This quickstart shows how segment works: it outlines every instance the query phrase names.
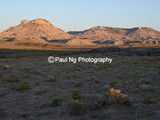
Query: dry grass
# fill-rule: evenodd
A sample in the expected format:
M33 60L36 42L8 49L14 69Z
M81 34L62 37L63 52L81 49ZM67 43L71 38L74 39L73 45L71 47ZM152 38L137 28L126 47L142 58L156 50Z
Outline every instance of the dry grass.
M108 101L110 104L113 103L125 103L127 101L127 97L129 97L125 94L121 93L121 90L116 89L112 88L110 88L107 92L108 97Z

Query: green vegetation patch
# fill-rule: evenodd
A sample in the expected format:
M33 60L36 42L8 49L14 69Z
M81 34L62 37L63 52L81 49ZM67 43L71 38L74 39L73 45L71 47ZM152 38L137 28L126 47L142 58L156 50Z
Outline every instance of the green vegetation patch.
M27 90L29 87L29 83L23 83L17 87L16 90L18 91Z
M74 88L71 93L72 94L71 97L73 100L78 100L79 98L79 89Z
M62 104L63 100L64 99L58 98L54 98L52 102L53 106L57 107Z

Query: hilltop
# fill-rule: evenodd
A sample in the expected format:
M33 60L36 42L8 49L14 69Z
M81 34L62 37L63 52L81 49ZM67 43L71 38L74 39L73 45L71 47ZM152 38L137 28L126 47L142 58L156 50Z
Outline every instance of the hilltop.
M92 41L92 42L103 43L107 41L120 41L124 43L128 41L137 41L154 40L159 40L160 38L160 32L148 27L138 27L129 29L123 28L117 28L101 26L96 26L84 31L70 32L69 33L73 35L79 36L79 38L84 39L88 39Z
M51 24L50 22L44 19L35 19L37 20L32 20L30 21L26 20L20 21L22 22L18 25L13 27L11 27L4 31L0 34L0 39L5 40L3 41L8 41L17 39L22 38L20 39L24 38L35 39L35 40L38 39L41 41L45 41L60 40L68 39L72 36L67 33Z
M36 19L31 21L27 20L22 20L20 24L16 26L12 27L9 28L1 33L0 34L0 47L3 48L14 48L19 49L19 48L23 49L25 47L32 46L32 49L35 49L37 46L41 48L50 49L58 48L59 46L60 50L62 46L68 48L75 48L73 47L82 48L94 48L108 46L119 46L123 47L128 46L128 47L133 46L143 47L154 46L159 46L160 44L160 32L151 28L147 27L143 27L127 28L118 28L102 26L95 26L89 29L82 31L71 31L67 33L60 29L56 27L51 23L48 21L44 19Z

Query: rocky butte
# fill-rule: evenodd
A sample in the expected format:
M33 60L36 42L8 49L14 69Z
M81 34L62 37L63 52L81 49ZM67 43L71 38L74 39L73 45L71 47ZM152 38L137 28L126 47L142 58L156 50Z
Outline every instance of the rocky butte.
M27 20L23 20L19 25L12 27L9 28L1 33L0 34L1 47L3 43L14 44L18 44L25 43L22 45L25 45L31 43L37 44L41 43L45 46L47 46L43 44L51 45L51 43L60 43L66 46L86 46L96 46L97 44L102 45L100 44L107 45L115 45L117 46L128 45L128 46L137 44L141 46L146 45L156 45L160 46L160 32L148 27L143 27L127 28L118 28L102 26L95 26L89 29L82 31L72 31L67 33L60 29L56 27L51 23L48 21L44 19L36 19L31 21Z
M14 38L14 39L23 38L39 39L47 41L58 40L70 39L71 35L58 28L54 26L48 21L44 19L35 19L37 20L32 20L30 21L26 20L20 21L22 22L18 25L17 26L11 27L0 34L0 39L5 40L10 40Z

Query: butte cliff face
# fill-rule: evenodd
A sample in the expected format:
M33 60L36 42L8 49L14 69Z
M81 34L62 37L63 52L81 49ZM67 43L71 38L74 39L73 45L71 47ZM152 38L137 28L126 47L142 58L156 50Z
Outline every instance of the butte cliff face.
M24 38L37 40L37 39L46 41L59 40L70 39L71 35L70 35L62 30L54 26L48 21L44 19L37 19L35 20L30 21L26 20L21 21L21 22L18 26L12 27L11 27L8 29L4 31L0 34L0 39L6 41L4 40L20 39Z

